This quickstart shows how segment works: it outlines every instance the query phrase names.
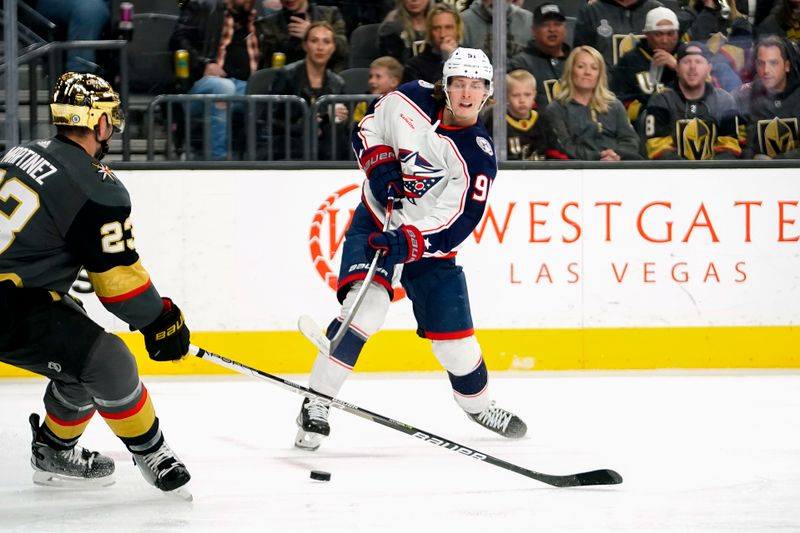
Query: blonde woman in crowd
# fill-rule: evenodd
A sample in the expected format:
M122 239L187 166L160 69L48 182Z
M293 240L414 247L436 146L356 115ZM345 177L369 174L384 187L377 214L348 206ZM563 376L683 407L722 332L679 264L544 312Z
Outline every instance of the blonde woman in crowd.
M571 159L613 161L632 159L641 159L639 139L628 119L624 106L608 88L607 71L602 55L591 46L579 46L572 50L566 61L559 95L547 106L546 113L567 156Z
M401 64L405 64L407 60L421 52L425 44L427 30L426 21L427 16L433 4L432 0L397 0L396 6L385 18L378 31L378 44L380 51L380 55L388 55L396 58Z

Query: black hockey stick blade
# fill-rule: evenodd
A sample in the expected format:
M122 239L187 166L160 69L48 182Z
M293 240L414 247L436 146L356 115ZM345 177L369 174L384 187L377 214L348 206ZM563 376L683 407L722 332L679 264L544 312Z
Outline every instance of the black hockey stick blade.
M552 476L556 478L551 484L555 486L562 487L592 486L599 485L614 485L622 483L623 479L621 475L614 470L606 469L602 469L565 476Z
M431 444L508 470L556 487L572 487L596 485L614 485L622 482L622 477L613 470L599 470L568 475L556 475L546 474L527 469L479 451L474 450L450 440L357 406L312 390L288 380L256 369L190 344L189 353L200 358L214 363L242 374L264 380L305 397L322 399L331 406L379 424L396 430Z

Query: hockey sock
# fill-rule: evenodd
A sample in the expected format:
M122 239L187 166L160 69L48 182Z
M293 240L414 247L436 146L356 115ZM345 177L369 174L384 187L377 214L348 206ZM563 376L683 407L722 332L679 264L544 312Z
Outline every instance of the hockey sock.
M52 448L58 450L66 450L71 448L75 445L94 414L94 410L92 413L78 420L72 421L63 421L54 418L48 413L38 433L38 439Z
M308 385L314 390L335 397L352 370L367 340L367 336L360 333L351 325L333 354L329 356L319 352L314 363ZM338 318L332 321L326 332L326 336L332 340L342 323Z
M488 372L482 356L480 362L476 368L467 374L462 376L458 376L448 371L448 376L450 380L456 402L466 411L472 413L476 413L481 411L487 406L489 401L488 394Z

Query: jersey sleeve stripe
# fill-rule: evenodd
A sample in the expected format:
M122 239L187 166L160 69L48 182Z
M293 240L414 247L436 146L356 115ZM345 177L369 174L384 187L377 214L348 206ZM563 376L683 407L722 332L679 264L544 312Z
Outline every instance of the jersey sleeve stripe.
M152 284L149 274L142 265L140 261L136 261L132 266L118 266L104 272L98 273L89 272L89 278L100 301L104 303L112 303L127 300L147 290Z

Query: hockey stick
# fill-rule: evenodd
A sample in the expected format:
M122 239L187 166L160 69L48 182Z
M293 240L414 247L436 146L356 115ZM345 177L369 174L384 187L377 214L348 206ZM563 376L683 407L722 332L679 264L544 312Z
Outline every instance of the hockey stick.
M309 315L301 315L298 320L298 330L322 352L329 356L335 350L343 338L362 302L377 270L379 260L382 255L382 250L376 250L366 275L350 309L344 317L338 330L332 339L328 339L314 320ZM388 231L391 217L394 207L394 196L390 187L387 193L387 202L383 227L382 231Z
M595 485L614 485L622 482L622 478L616 471L605 469L566 475L550 475L527 469L479 451L471 449L448 439L370 411L315 391L285 379L256 369L193 345L191 345L188 353L243 374L264 380L305 397L322 399L331 406L368 420L401 432L434 445L505 469L556 487L571 487Z

